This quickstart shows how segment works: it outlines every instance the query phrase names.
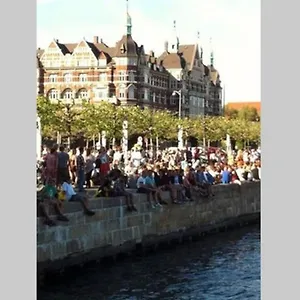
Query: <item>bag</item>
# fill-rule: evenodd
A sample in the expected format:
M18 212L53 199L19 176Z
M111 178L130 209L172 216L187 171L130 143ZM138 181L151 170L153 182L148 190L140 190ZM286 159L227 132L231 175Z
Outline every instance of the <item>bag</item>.
M66 195L65 192L61 190L60 192L59 190L58 196L58 200L63 201L67 200L66 199Z

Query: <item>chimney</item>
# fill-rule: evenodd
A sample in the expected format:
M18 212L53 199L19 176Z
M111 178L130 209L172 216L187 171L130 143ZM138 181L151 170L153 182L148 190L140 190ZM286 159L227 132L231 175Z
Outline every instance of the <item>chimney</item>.
M152 49L150 52L150 56L153 57L154 57L154 51Z
M168 42L166 41L165 40L164 47L165 52L168 52Z
M98 36L94 36L93 41L94 41L94 45L95 44L99 43L99 37Z
M56 43L59 43L59 41L60 40L56 39Z
M101 37L100 42L101 43L103 43L103 39Z

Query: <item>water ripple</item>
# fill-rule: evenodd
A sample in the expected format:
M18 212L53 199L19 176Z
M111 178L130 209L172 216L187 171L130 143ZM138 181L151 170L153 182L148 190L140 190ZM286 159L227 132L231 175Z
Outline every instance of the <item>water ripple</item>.
M67 278L48 286L38 291L38 298L44 300L67 300L71 299L98 300L104 299L113 300L145 300L149 299L196 300L260 300L260 229L256 226L230 232L222 233L198 242L181 246L142 258L137 258L109 267L97 266L85 270L80 274L73 274L73 278Z

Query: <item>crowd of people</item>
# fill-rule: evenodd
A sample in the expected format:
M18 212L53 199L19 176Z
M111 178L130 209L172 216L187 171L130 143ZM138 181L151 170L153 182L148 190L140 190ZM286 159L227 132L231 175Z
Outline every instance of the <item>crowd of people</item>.
M127 212L137 212L133 199L135 193L146 193L150 208L155 209L169 204L162 198L162 192L169 192L172 203L179 204L195 200L199 197L214 198L212 185L219 184L241 184L246 181L259 181L261 177L261 148L232 151L229 155L221 149L203 149L199 147L182 149L167 149L153 153L144 150L141 146L137 145L131 150L125 158L121 148L107 149L102 147L98 150L80 147L69 152L62 146L55 145L49 149L45 148L41 162L41 180L43 184L39 199L39 207L47 225L52 226L56 224L49 216L49 207L54 207L58 220L67 222L68 218L63 215L63 201L76 201L80 202L86 215L91 216L95 213L88 208L88 197L84 190L97 186L95 197L110 197L123 196L126 200Z

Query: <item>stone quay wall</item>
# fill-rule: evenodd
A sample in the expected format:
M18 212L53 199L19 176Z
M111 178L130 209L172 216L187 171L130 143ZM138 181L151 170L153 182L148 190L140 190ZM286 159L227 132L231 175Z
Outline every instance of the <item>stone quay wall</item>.
M80 265L88 261L95 260L110 256L114 256L120 253L130 252L143 247L155 246L162 242L180 241L184 239L214 231L246 222L257 220L260 216L260 182L253 182L240 185L234 184L212 186L215 196L211 199L200 199L180 205L171 204L167 192L163 196L170 204L161 208L149 209L145 195L134 194L134 202L139 212L130 214L126 210L125 201L122 197L116 198L98 198L90 201L90 207L96 211L95 215L91 217L84 215L79 203L66 203L64 211L70 221L66 223L60 222L56 227L48 227L42 224L42 218L37 218L37 263L38 273L43 274L48 271L60 270L71 265Z

